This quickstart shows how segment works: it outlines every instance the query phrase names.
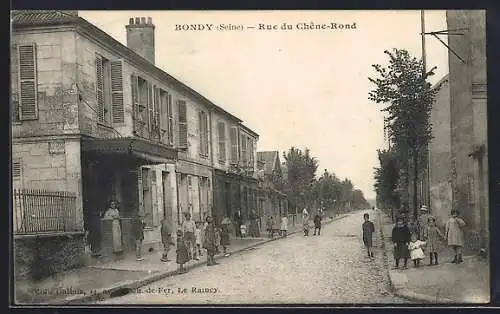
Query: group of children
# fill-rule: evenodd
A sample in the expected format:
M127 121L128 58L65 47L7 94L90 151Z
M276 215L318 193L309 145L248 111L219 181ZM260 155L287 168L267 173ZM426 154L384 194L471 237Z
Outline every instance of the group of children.
M215 226L214 220L212 216L206 217L205 223L199 222L195 222L191 220L191 215L187 213L181 228L177 230L176 253L176 262L179 266L179 273L187 272L183 265L191 260L199 260L202 255L202 248L207 249L207 265L210 266L219 264L215 260L215 254L221 253L219 247L222 246L224 255L229 256L228 249L230 242L230 231L231 221L227 216L222 220L220 229ZM168 255L171 248L174 244L170 230L168 226L168 220L163 219L161 229L161 236L164 249L161 260L163 262L169 262Z
M404 262L403 268L406 269L408 259L412 260L415 267L419 267L421 262L425 257L424 251L429 254L429 266L438 265L438 253L440 250L441 239L446 240L448 244L453 250L455 255L451 263L462 263L462 249L464 244L463 237L463 227L465 227L465 223L462 219L458 217L459 211L453 210L450 218L446 224L446 230L444 235L437 226L435 218L431 216L427 217L427 224L420 223L417 229L413 233L402 217L398 218L395 226L392 231L392 241L394 245L395 268L399 268L399 263L402 258Z
M425 257L424 251L429 254L429 266L438 265L438 255L441 239L447 240L449 246L453 249L455 256L451 263L463 263L462 250L464 243L463 234L463 230L465 223L463 219L459 218L459 212L454 209L451 213L451 217L446 224L446 230L444 235L437 226L435 218L425 213L423 213L427 223L420 223L417 231L412 232L402 217L397 218L396 224L392 230L392 240L394 246L395 269L399 268L401 258L404 262L404 269L408 268L407 267L408 258L413 261L414 267L419 267L421 262ZM369 214L364 214L364 222L362 226L363 236L363 241L369 257L373 258L372 243L372 235L375 230L374 225L369 219Z
M285 237L287 236L288 228L288 217L284 214L281 219L280 227L279 228L279 232L280 236ZM273 216L269 216L268 221L267 219L266 229L268 233L268 235L271 239L274 235L274 231L275 232L277 228L275 228L275 221Z

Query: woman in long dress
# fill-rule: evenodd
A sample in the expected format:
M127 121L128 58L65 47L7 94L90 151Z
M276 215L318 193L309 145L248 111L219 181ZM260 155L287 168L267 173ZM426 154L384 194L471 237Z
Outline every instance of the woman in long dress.
M104 219L111 219L113 220L112 224L113 246L113 251L116 252L121 252L122 250L122 238L121 227L119 217L120 219L120 211L119 213L118 205L116 201L111 201L109 207L106 211L104 215Z
M260 235L258 224L259 217L255 211L253 209L250 218L250 235L253 237L259 237Z

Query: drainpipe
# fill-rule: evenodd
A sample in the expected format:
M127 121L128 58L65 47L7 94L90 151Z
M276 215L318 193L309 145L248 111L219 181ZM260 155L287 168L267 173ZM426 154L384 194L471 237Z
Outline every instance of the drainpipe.
M210 147L210 158L212 177L211 183L212 195L212 199L210 209L208 210L208 214L212 216L213 216L213 206L215 198L215 176L214 155L214 143L213 139L212 120L212 109L210 109L209 112L209 131L210 137L209 135Z

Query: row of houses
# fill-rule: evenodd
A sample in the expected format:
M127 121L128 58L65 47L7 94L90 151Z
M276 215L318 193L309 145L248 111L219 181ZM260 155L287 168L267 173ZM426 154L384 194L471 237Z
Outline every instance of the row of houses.
M486 19L484 10L447 10L446 17L449 32L459 35L448 36L449 56L449 73L436 84L434 88L440 87L430 115L433 138L428 148L429 166L421 174L418 190L419 204L427 204L431 209L431 213L437 217L438 222L442 227L450 215L451 209L457 209L468 225L466 229L466 247L471 250L488 249L489 235L488 158L487 123L487 104Z
M281 215L287 211L286 196L273 187L271 178L281 174L278 152L257 153L258 134L243 124L241 120L159 68L155 66L155 27L151 18L132 17L126 26L127 47L100 29L79 16L76 11L38 11L13 11L11 21L12 172L14 193L13 228L15 237L16 273L20 274L32 268L35 259L43 260L55 271L80 265L84 259L84 234L91 218L101 214L111 200L118 201L122 218L124 250L133 250L134 238L126 236L131 220L138 212L146 213L145 247L153 248L161 244L160 225L164 217L174 231L182 222L188 211L196 221L202 221L208 215L214 215L218 222L224 216L234 217L234 212L240 209L244 220L248 220L252 211L263 217L269 214Z

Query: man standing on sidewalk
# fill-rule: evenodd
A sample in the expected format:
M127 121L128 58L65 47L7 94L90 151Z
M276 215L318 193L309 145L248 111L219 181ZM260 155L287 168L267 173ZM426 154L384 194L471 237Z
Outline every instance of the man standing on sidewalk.
M185 216L186 220L184 221L182 225L182 229L188 252L188 256L190 260L191 259L200 260L197 256L196 247L196 240L195 231L196 227L195 223L191 218L191 214L186 212Z
M235 229L235 233L236 237L240 237L242 238L243 236L241 231L242 219L241 211L239 209L235 212L234 219Z

